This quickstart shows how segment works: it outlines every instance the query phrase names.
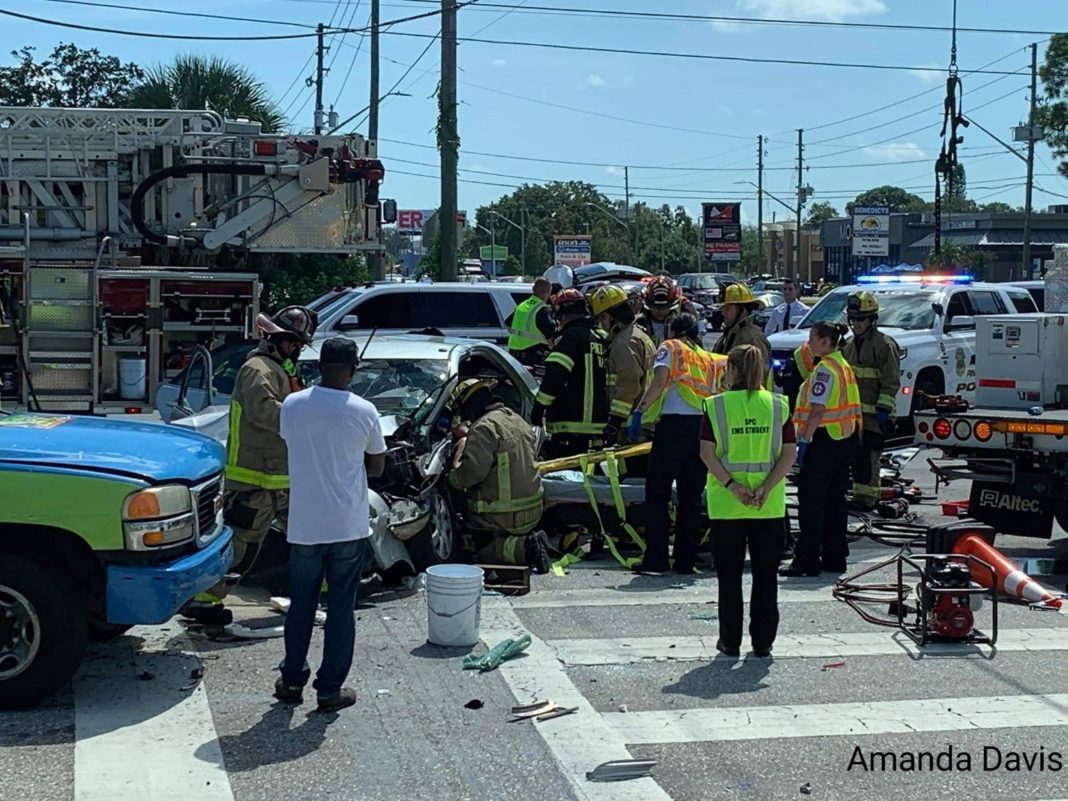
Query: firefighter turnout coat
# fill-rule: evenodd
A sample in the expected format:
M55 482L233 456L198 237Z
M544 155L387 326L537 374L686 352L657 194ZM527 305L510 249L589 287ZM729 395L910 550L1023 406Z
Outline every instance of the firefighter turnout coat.
M609 339L607 363L607 378L609 391L611 416L626 420L643 396L653 367L656 349L651 339L634 321L627 325L616 325L608 335Z
M765 363L770 366L770 357L771 349L769 341L761 328L753 322L751 318L746 318L725 330L713 348L711 352L727 355L732 348L742 345L755 345L764 353Z
M535 399L536 404L545 408L545 429L552 434L575 434L593 436L601 435L608 420L609 402L606 350L606 334L592 317L587 316L573 320L563 327L554 349L545 360L545 375Z
M861 336L850 339L841 350L845 359L852 368L859 388L861 408L864 419L864 430L874 433L881 433L875 418L877 409L885 409L891 418L895 416L897 395L900 388L900 351L896 342L873 326Z

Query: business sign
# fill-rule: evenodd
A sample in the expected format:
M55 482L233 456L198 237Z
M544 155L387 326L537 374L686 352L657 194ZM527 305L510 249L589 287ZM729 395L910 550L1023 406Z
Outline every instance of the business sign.
M889 207L883 206L858 207L853 207L852 238L852 255L857 256L880 256L885 257L889 255L890 233L890 212Z
M741 203L703 203L702 208L702 217L703 239L705 258L713 262L738 262L741 257L741 224L740 217Z
M502 245L488 246L479 247L480 257L481 261L486 262L507 261L509 252L507 247Z
M575 235L571 236L554 236L554 263L575 268L587 265L592 262L591 256L592 252L591 239L590 235Z
M422 236L424 225L437 213L436 209L425 210L407 209L397 209L396 232L416 236ZM457 217L457 223L462 227L466 227L466 211L459 211Z

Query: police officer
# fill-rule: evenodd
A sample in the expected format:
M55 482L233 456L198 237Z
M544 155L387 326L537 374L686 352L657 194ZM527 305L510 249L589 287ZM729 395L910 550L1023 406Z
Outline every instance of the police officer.
M545 374L535 399L532 421L535 425L545 424L546 431L552 436L543 448L543 456L549 459L581 454L604 445L604 429L608 421L609 403L606 361L607 336L591 315L585 298L576 288L565 288L553 297L554 315L560 327L559 334L555 347L545 360Z
M509 330L508 349L512 356L525 366L536 366L541 364L549 352L549 341L556 335L556 328L549 305L551 284L545 277L539 277L533 283L532 296L518 305L506 322Z
M853 371L838 348L845 330L844 326L821 322L811 328L809 342L812 354L820 359L819 364L802 386L794 418L799 439L797 461L800 468L797 485L800 532L792 563L779 574L790 577L819 575L820 571L845 572L848 553L846 495L849 484L849 469L857 444L857 436L861 427L860 394Z
M764 327L764 333L768 336L778 332L790 330L797 325L810 309L798 299L798 289L797 284L793 279L787 278L783 282L783 293L785 302L773 309Z
M706 477L699 450L699 436L703 401L717 390L725 358L713 356L700 347L698 321L691 315L683 312L672 320L669 339L658 348L651 384L630 419L629 434L632 440L639 439L643 423L656 422L645 487L647 548L637 571L656 575L668 571L668 545L669 511L673 483L676 488L678 504L675 529L674 572L686 575L694 573L700 534L701 488Z
M867 512L875 508L880 493L880 461L883 447L888 436L893 433L897 394L900 388L900 352L896 342L877 328L879 306L875 295L868 291L852 292L847 301L847 320L854 336L843 347L843 355L852 368L858 384L863 415L863 433L853 467L853 503Z
M261 544L276 517L284 517L288 509L288 457L286 445L279 432L279 418L283 399L302 387L297 369L297 361L302 348L312 342L317 323L316 313L302 306L289 306L270 317L260 313L255 322L261 337L259 347L251 353L238 371L230 403L225 484L224 519L234 530L234 565L241 563L249 546ZM182 614L204 623L224 625L232 621L232 613L222 605L232 583L225 580L196 597L182 609Z
M457 440L448 481L450 486L464 493L467 511L466 526L474 540L477 561L488 564L529 565L546 574L551 566L545 535L535 530L543 512L543 488L536 464L537 437L529 424L493 396L495 380L467 379L456 386L447 406L453 412L452 429Z
M609 423L606 429L606 445L611 446L625 443L627 425L631 414L644 394L653 366L656 348L645 332L638 328L625 291L614 284L597 287L590 295L591 308L600 325L607 333L608 342L607 363L607 376L610 404Z
M760 349L765 359L765 364L770 366L771 347L769 342L762 329L751 320L751 313L761 307L760 301L755 299L749 287L744 284L730 284L725 288L720 308L723 318L723 333L713 348L713 352L726 355L735 347L745 344L754 345Z
M729 390L704 400L700 450L703 463L708 467L706 490L708 517L713 522L713 549L718 581L719 622L720 630L716 649L729 656L739 656L742 637L743 609L742 578L747 547L751 560L750 635L754 656L769 657L779 624L776 572L780 559L785 511L785 477L795 462L795 434L786 399L764 389L765 369L762 353L752 344L734 348L727 357L726 382Z

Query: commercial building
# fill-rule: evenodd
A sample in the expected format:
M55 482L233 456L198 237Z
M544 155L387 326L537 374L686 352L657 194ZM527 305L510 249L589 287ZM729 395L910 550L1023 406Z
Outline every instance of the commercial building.
M792 221L764 223L764 242L765 272L778 276L791 277L804 282L815 282L824 276L824 257L820 228L810 229L802 228L800 239L801 248L799 260L795 251L796 233L796 222Z

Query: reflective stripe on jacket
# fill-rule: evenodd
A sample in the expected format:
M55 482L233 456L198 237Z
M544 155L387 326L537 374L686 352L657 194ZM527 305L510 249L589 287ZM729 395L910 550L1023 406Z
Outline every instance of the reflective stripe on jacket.
M810 392L813 382L826 371L830 378L831 386L826 395L826 401L820 427L825 429L832 439L841 440L853 435L862 424L861 406L859 388L852 369L839 350L821 358L819 366L805 381L801 388L794 414L794 420L799 436L804 430L813 408L810 404Z
M508 349L514 351L521 351L542 345L547 345L548 341L537 325L537 319L539 312L548 305L540 298L536 296L532 296L516 307L509 330Z
M883 408L893 416L895 412L897 395L900 389L900 351L895 341L874 327L860 337L854 337L847 342L842 350L845 359L852 368L859 387L861 407L865 417L865 428L874 431L880 430L874 418L878 408Z
M563 329L554 349L545 359L545 375L535 399L536 404L546 407L545 428L549 433L602 434L609 415L609 402L606 359L606 335L591 316L570 321Z
M289 488L286 444L279 434L279 416L282 403L292 390L290 374L283 368L278 352L264 339L258 349L251 353L238 372L230 403L226 472L227 490L245 490L256 489L279 490Z
M790 416L787 399L766 390L732 390L706 399L704 409L709 419L715 440L716 455L733 480L752 491L766 480L782 453L782 428ZM785 478L774 486L761 507L757 508L741 503L726 486L709 473L706 483L707 510L709 519L755 519L780 518L785 516Z
M807 341L794 351L793 358L795 364L799 375L802 379L807 379L812 372L815 366L815 360L811 353L811 348Z
M617 417L627 418L643 396L649 382L655 356L655 346L647 334L634 321L610 334L607 361L607 378L610 400L610 414Z
M674 387L683 401L692 408L700 410L705 399L716 392L726 366L726 357L719 354L713 354L680 339L670 339L661 344L672 352L672 360L667 385L664 390L649 407L643 416L643 423L648 425L655 424L661 416L668 388Z

